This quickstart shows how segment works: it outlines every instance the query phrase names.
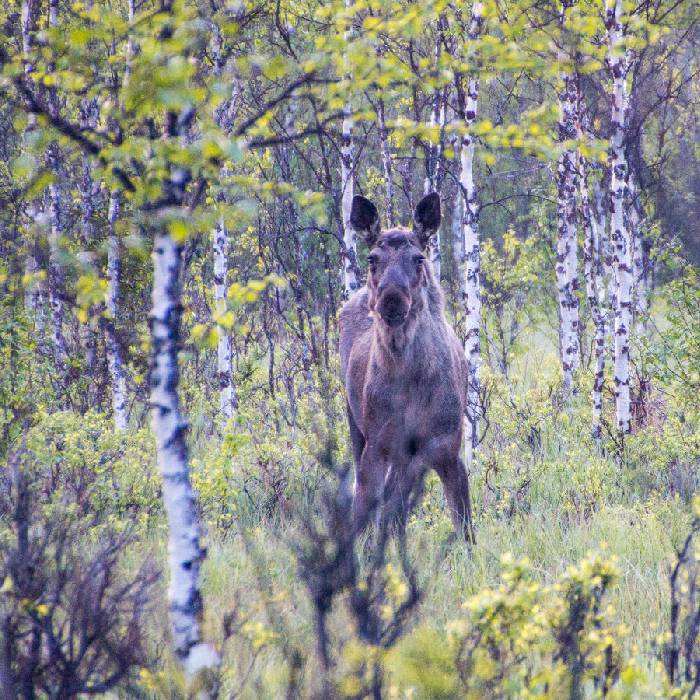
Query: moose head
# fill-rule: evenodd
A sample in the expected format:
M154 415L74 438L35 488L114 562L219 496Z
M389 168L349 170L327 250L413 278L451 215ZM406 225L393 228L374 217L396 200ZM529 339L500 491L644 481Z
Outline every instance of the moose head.
M349 223L365 240L370 250L368 255L369 269L367 284L369 291L369 308L377 313L380 319L391 328L400 327L406 322L413 307L419 304L422 288L429 283L431 276L424 252L430 239L436 232L441 221L440 200L437 193L431 193L422 198L415 208L413 229L399 228L380 231L378 211L372 202L361 196L354 196Z

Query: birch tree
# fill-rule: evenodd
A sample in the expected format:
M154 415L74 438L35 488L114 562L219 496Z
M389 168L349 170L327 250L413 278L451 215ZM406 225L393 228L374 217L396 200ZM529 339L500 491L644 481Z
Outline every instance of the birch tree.
M342 126L340 160L341 211L343 234L343 269L344 299L349 298L359 286L359 278L357 266L357 235L350 223L350 218L354 193L355 148L353 137L353 107L352 100L349 96L343 106L342 115ZM347 20L350 24L345 33L345 39L346 43L344 61L346 72L347 90L351 90L350 62L348 54L352 33L351 27L352 17L348 16ZM346 0L345 6L349 16L352 5L351 0Z
M170 619L175 655L187 673L192 675L216 662L216 656L212 648L203 641L201 625L203 606L199 583L201 565L207 555L201 543L201 532L194 494L189 475L188 450L185 437L188 425L181 414L177 389L179 380L178 359L181 308L180 291L181 246L176 243L166 227L159 227L154 240L152 309L150 319L152 346L151 389L150 402L153 430L156 440L158 467L163 481L162 492L168 524L168 553L170 576L168 591ZM175 170L171 181L176 188L183 190L182 172Z
M118 314L121 277L121 244L117 229L120 206L120 191L114 187L110 192L107 217L107 286L105 298L106 313L104 318L105 336L105 346L110 376L112 413L114 423L116 430L122 430L126 428L128 419L127 408L126 373L121 348L116 330L116 322Z
M430 121L431 140L426 155L426 176L424 182L424 195L437 191L439 187L440 168L442 157L442 146L446 124L447 102L447 86L440 86L434 90ZM429 242L429 255L437 280L441 280L441 239L439 228ZM436 25L434 55L434 64L435 72L439 73L442 50L444 26L444 20L441 16L437 21Z
M579 364L579 321L577 233L576 224L576 199L578 170L574 142L577 136L577 105L578 99L577 76L565 67L559 75L560 86L558 92L559 115L558 136L562 149L557 168L557 221L556 272L559 312L559 338L564 392L568 395L574 390L574 375ZM567 33L567 12L573 5L572 0L563 0L559 23L563 42ZM560 48L559 61L565 66L568 60L564 51Z
M179 110L166 109L157 172L163 172L157 199L147 198L143 208L156 214L152 257L153 269L152 307L149 320L151 338L150 397L151 422L156 444L156 459L162 482L162 496L168 524L168 544L169 576L168 595L170 625L175 656L188 677L193 677L204 669L218 665L218 657L213 647L204 641L202 627L203 603L200 587L200 568L207 555L202 543L202 528L191 481L188 448L186 437L188 425L180 409L178 354L181 342L181 288L182 244L186 236L188 211L185 207L188 187L193 175L185 157L189 150L183 137L194 120L196 113L189 90L184 90L181 99L184 106ZM162 46L162 58L156 57L156 65L178 51L177 42L171 47L169 41L173 35L177 20L172 0L164 0L162 10L166 17L165 25L159 29L158 38Z
M25 267L27 282L25 293L25 305L37 331L40 345L43 345L46 322L46 311L45 284L41 276L40 266L34 248L33 235L26 258ZM39 8L39 0L23 0L21 14L22 62L24 75L29 79L35 68L35 59L33 53L34 42ZM30 201L27 206L27 220L30 230L37 226L39 218L38 208L35 201ZM36 115L30 112L27 115L27 122L23 136L23 142L28 149L29 136L36 128Z
M228 421L234 414L235 406L235 395L232 378L232 348L230 335L226 329L219 327L217 346L217 369L219 396L219 408L224 421ZM226 312L226 299L229 245L228 232L224 221L221 218L213 233L214 275L214 295L216 314L220 315Z
M586 285L586 295L595 329L594 345L595 363L592 396L592 419L591 432L594 440L599 441L602 434L602 427L601 423L605 372L606 346L606 324L605 301L601 257L601 238L599 228L599 220L596 215L589 191L586 159L580 151L578 157L578 177L581 206L581 217L584 228L584 243L583 254Z
M87 156L83 158L82 175L77 183L80 196L81 220L81 234L83 250L79 253L78 258L86 272L96 280L99 275L93 249L95 234L93 220L95 209L95 204L98 202L103 183L94 179L91 159ZM97 359L97 337L91 321L92 312L88 311L87 315L82 322L80 330L81 342L85 356L85 365L88 370L95 367ZM85 130L89 129L94 130L97 126L99 115L96 100L84 100L80 106L80 127ZM95 382L90 382L88 386L88 402L91 407L96 406Z
M473 453L477 446L480 414L479 400L480 390L480 354L481 312L480 267L481 251L478 227L479 211L477 190L474 177L475 136L471 132L477 120L478 111L479 82L477 76L473 75L467 79L466 96L460 81L457 86L461 96L461 110L465 128L460 147L459 183L462 199L462 256L460 268L461 296L465 319L465 351L468 362L468 412L469 430L465 439L468 461L473 460ZM476 1L473 6L468 31L468 41L475 44L481 34L483 5Z
M217 347L217 371L219 395L219 410L224 421L228 422L234 414L236 403L235 391L233 383L232 348L231 337L227 328L219 325ZM225 313L227 305L226 298L228 272L229 238L224 218L220 217L212 233L214 278L214 295L215 311L217 318ZM225 59L222 52L222 41L219 27L214 23L212 39L213 72L215 79L221 78L225 64ZM219 115L219 123L227 121L223 113ZM217 197L221 202L224 198L224 193L220 192ZM236 87L234 87L232 99L235 100Z
M391 153L389 141L389 134L386 122L385 105L383 98L379 96L376 103L377 121L381 148L383 173L385 192L385 202L388 226L393 228L396 224L396 219L394 201L394 190Z
M464 203L462 194L460 188L456 188L452 201L451 232L452 255L456 272L454 286L456 292L455 296L459 295L461 300L461 294L463 283L460 273L463 265L463 247L464 243L463 230L463 223L464 219L463 210ZM454 139L455 147L454 146L456 171L459 172L461 160L461 139L458 137Z
M633 327L638 335L644 335L649 307L650 280L651 264L649 252L649 242L642 231L646 223L641 200L641 194L633 177L630 172L629 183L629 199L628 210L629 232L632 248L633 288Z
M109 370L112 416L116 430L124 430L128 423L126 373L125 362L117 333L116 323L118 316L121 283L122 255L121 241L116 227L120 216L122 199L120 189L115 185L110 190L107 215L107 263L104 328L105 332L105 347ZM127 38L127 54L124 68L123 89L128 88L130 82L133 62L137 51L136 44L130 31ZM128 0L127 8L129 25L133 24L136 12L136 0ZM119 102L120 96L114 93L114 102Z
M609 202L608 191L601 179L596 179L593 186L592 215L597 219L597 228L599 239L599 269L601 276L601 289L602 307L605 318L606 348L608 347L611 333L611 326L616 300L613 268L612 264L613 258L609 230Z
M623 0L606 0L605 11L608 48L607 62L612 82L610 97L611 105L611 127L609 151L609 165L611 173L609 195L611 222L611 232L616 293L614 337L614 388L616 407L616 426L623 435L631 431L630 401L630 337L632 318L632 290L633 280L631 238L626 213L626 208L629 196L628 188L629 172L624 146L628 122L628 103L629 99L626 82L630 64L628 52L624 44L625 30L622 20Z
M0 47L0 60L4 72L6 60L13 63L5 89L12 90L15 107L41 115L42 126L54 143L59 133L96 159L111 187L121 186L110 195L107 317L116 317L119 286L119 241L116 227L121 203L135 221L154 233L152 306L150 314L151 360L149 408L156 445L156 460L162 481L161 490L168 527L169 613L175 657L188 677L218 662L216 652L203 640L200 569L206 553L201 541L202 530L190 476L186 437L187 425L179 400L178 352L181 342L181 288L182 248L191 231L210 226L208 214L199 207L208 183L220 178L223 160L237 161L246 143L247 131L260 126L271 107L253 102L246 120L229 136L209 118L202 118L197 126L203 133L200 141L188 142L182 137L192 126L197 113L196 104L209 117L218 100L201 87L200 65L183 57L193 56L202 36L200 18L170 0L164 0L156 12L133 18L128 27L129 39L123 70L131 79L119 80L120 52L112 43L114 26L124 26L119 11L109 13L107 30L97 25L105 52L114 80L104 81L93 88L98 100L113 111L97 129L75 123L67 109L59 109L59 104L69 104L71 89L59 83L48 97L42 80L26 79L21 58ZM275 107L294 97L294 90L314 82L314 75L305 72L280 90ZM143 91L156 71L162 76L169 89ZM44 50L48 67L64 46L53 47L49 34ZM70 219L55 215L53 239L62 233L60 227ZM116 397L125 395L119 372L113 372ZM127 423L115 397L115 421L119 427ZM56 158L43 163L46 170L58 171ZM56 26L58 2L52 0L52 27ZM75 55L95 50L76 42ZM63 194L56 179L55 196ZM117 352L116 337L108 345Z
M58 142L54 140L50 143L47 153L47 164L53 176L48 189L49 223L49 301L51 309L51 333L54 361L61 383L65 381L67 368L68 350L63 328L64 314L63 291L64 282L61 261L61 243L64 233L64 219L62 211L63 206L61 187L61 157ZM59 110L57 91L51 86L48 92L48 103L50 116L56 120ZM58 27L58 0L49 0L48 26L52 29ZM47 72L51 74L54 70L53 64L49 63Z

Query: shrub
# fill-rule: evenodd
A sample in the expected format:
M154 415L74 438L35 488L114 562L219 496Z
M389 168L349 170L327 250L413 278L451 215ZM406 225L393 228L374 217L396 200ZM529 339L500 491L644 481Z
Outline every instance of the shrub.
M159 576L148 561L130 576L119 563L135 539L129 531L119 532L106 523L95 525L94 514L85 512L84 505L69 501L65 490L59 495L47 492L38 472L23 472L21 456L15 452L8 467L0 502L0 627L4 641L0 650L0 678L5 696L33 698L40 692L48 698L74 698L80 695L104 694L119 686L127 688L135 681L137 669L147 662L146 630L152 590Z
M474 698L580 698L592 696L604 697L619 683L622 670L622 649L627 631L625 625L615 625L612 620L613 611L603 600L616 575L614 559L590 553L578 566L572 566L554 585L544 586L534 580L529 562L524 559L516 562L509 556L504 557L500 585L484 590L468 599L463 606L465 615L449 622L444 635L424 628L415 631L401 646L397 654L389 659L392 682L400 689L421 698L459 697ZM631 677L629 671L622 682L627 683Z

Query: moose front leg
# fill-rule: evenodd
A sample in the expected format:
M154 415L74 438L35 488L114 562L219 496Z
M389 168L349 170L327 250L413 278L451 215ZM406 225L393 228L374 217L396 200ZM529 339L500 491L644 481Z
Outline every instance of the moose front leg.
M381 502L383 493L386 469L386 460L379 450L375 449L370 443L366 443L358 466L356 467L355 482L355 489L353 499L353 521L354 527L357 532L364 530L373 514Z

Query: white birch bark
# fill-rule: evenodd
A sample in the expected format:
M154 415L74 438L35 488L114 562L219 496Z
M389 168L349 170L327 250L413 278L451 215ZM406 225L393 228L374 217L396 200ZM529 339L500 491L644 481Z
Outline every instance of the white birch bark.
M95 205L101 190L101 183L94 180L90 158L84 157L82 176L78 182L78 189L80 193L81 223L81 230L83 250L77 256L83 268L97 278L98 272L94 254L91 249L94 243L94 229L93 220ZM85 354L85 362L88 372L96 366L97 338L92 322L93 312L90 308L88 317L80 326L81 345ZM80 104L80 126L84 129L93 129L97 126L99 115L97 104L95 100L86 100ZM88 388L88 401L91 408L96 406L96 383L90 380Z
M357 236L350 223L350 218L354 193L354 179L355 153L353 137L353 110L352 101L349 97L343 107L343 113L340 160L341 192L341 211L343 230L344 256L343 267L344 298L348 299L359 286L357 267ZM348 90L351 89L349 62L346 48L345 63L347 70ZM350 42L353 33L350 28L345 33L346 45ZM346 0L346 9L351 7L351 0Z
M217 356L217 375L219 391L219 410L226 423L234 416L236 405L235 387L233 383L232 344L228 329L220 325L218 329ZM227 290L229 244L228 231L222 216L214 229L212 236L213 240L214 275L214 296L215 312L217 317L225 313L227 306L226 296ZM223 73L225 61L222 51L222 38L218 25L214 24L212 38L212 51L215 76L220 77ZM215 115L222 127L226 128L225 117L231 117L231 127L233 122L232 116L224 109ZM232 93L232 100L238 92L235 79ZM225 196L221 193L217 196L222 202ZM228 172L222 171L222 175L227 176Z
M25 75L29 76L33 71L35 67L32 53L34 41L34 34L36 30L36 24L39 11L39 0L23 0L21 8L21 30L22 44L23 68ZM28 113L28 131L35 127L36 123L36 115L32 113Z
M459 180L462 197L462 226L461 295L465 318L465 352L468 363L468 404L467 408L468 430L465 440L465 445L468 461L473 461L473 451L477 448L480 413L479 399L480 387L480 359L481 305L480 274L480 241L478 227L479 210L474 173L475 138L470 132L477 121L479 84L477 77L469 77L464 112L466 132L462 138L460 150L460 165ZM469 41L476 42L481 31L482 17L482 3L474 2L468 34Z
M394 202L392 165L388 131L386 123L385 108L385 102L380 96L377 101L377 110L378 128L381 146L383 173L385 189L385 203L387 214L387 221L390 228L396 226L396 220Z
M581 202L582 219L584 228L584 247L583 251L587 298L595 328L594 347L595 360L594 379L592 393L592 423L591 430L594 440L599 441L602 434L602 401L604 384L606 348L606 322L604 288L601 263L599 221L595 213L589 194L586 159L579 151L579 186Z
M49 235L49 302L51 310L51 334L55 365L62 382L66 378L68 351L63 329L64 310L63 299L63 289L64 285L60 246L63 235L62 196L59 184L61 175L60 154L58 143L54 140L48 147L47 156L48 166L52 172L52 180L48 189L50 230ZM53 28L58 25L58 0L49 0L49 27ZM53 118L58 116L58 99L55 89L50 89L48 102L50 114ZM53 66L49 65L49 72L53 72Z
M440 92L440 105L438 115L438 131L439 139L436 145L434 168L433 169L433 182L432 191L439 191L441 180L441 169L443 166L443 148L445 137L445 131L447 123L447 105L449 98L449 87L447 84Z
M608 192L604 190L600 181L596 180L594 187L593 199L592 203L593 213L597 220L597 226L599 238L599 251L602 280L602 292L606 307L606 316L610 317L609 309L615 307L613 302L615 297L612 262L613 258L610 238L608 232Z
M105 295L105 314L102 322L105 334L105 346L110 378L110 390L113 422L116 430L123 430L128 426L127 393L127 378L125 362L117 334L116 323L118 316L120 298L122 257L121 241L117 231L117 222L119 218L121 205L121 195L118 189L112 188L109 195L107 218L108 229L107 246L107 287ZM137 48L130 33L127 40L127 58L124 75L124 87L128 84L131 78L132 64ZM135 0L128 0L127 6L129 24L134 23L136 6Z
M63 234L61 210L61 195L58 183L54 181L49 186L49 217L50 221L49 244L49 303L51 310L51 334L54 357L57 369L62 376L65 372L68 352L63 329L64 310L62 294L63 286L63 272L61 266L61 252L60 245ZM54 142L49 149L49 162L55 177L58 177L58 146Z
M178 354L180 343L182 305L180 280L182 263L182 247L171 236L168 227L170 215L179 210L183 216L189 213L184 206L187 184L191 176L190 171L169 161L167 179L162 182L161 189L169 204L166 219L155 223L152 258L153 270L152 308L149 320L151 340L150 395L151 422L156 444L156 458L162 481L162 494L168 526L169 600L169 614L173 647L177 660L190 680L201 671L218 665L219 658L214 648L203 640L202 629L203 602L200 590L200 568L207 554L201 543L202 531L190 477L186 434L188 426L180 410ZM186 127L180 126L182 115L171 114L165 119L163 140L183 150L187 148L182 132ZM173 0L163 0L162 7L163 13L171 13Z
M169 531L168 556L170 575L168 592L170 621L175 654L187 674L192 676L202 669L217 663L216 652L202 640L201 621L203 606L199 585L200 568L206 554L201 542L201 534L194 493L190 479L186 438L187 424L180 411L178 392L179 375L178 360L181 309L180 286L181 249L165 229L159 229L155 236L153 252L154 269L151 318L152 355L150 407L157 450L157 461L162 480L162 491Z
M25 291L25 305L36 329L40 348L44 347L46 327L46 295L45 282L41 278L41 272L39 263L34 251L34 240L28 243L28 252L25 265L25 270L28 282ZM34 36L39 8L39 0L23 0L21 11L21 28L23 59L23 67L25 76L29 77L35 68L33 53ZM39 220L39 212L35 201L28 202L27 211L28 224L31 229ZM28 136L36 127L36 115L28 111L27 118L27 124L23 137L26 144Z
M127 59L124 74L124 86L128 85L131 78L133 58L135 56L137 48L130 31L127 41ZM127 8L129 25L132 25L135 17L136 5L136 0L128 0Z
M624 0L606 0L606 24L608 44L608 65L612 78L611 107L611 130L609 152L609 163L611 172L610 189L611 235L613 247L613 265L615 277L616 295L614 342L614 389L616 404L616 422L618 430L623 434L629 433L631 429L630 396L630 337L632 317L632 292L633 278L631 240L625 208L629 197L628 186L629 174L624 145L628 119L628 97L626 82L629 65L629 58L624 48L624 30L621 20Z
M601 293L600 302L605 322L605 343L606 353L610 350L610 355L614 357L614 313L617 297L613 266L613 251L608 228L610 221L608 214L609 210L609 189L604 189L602 181L596 180L593 191L593 199L592 203L593 213L597 220L597 227L599 239L598 249L600 265L599 271L601 276L600 289Z
M464 243L463 234L463 199L460 190L456 190L452 205L451 232L452 242L452 254L456 271L460 271L463 263L463 247ZM457 167L458 173L461 166L461 151L459 143L456 143L455 150ZM461 276L456 276L459 286L457 289L461 290L463 282Z
M442 157L442 150L441 145L446 123L446 115L445 94L443 90L438 90L436 97L436 106L431 117L431 124L437 124L439 132L438 143L431 146L431 172L429 177L426 177L424 188L424 193L427 194L437 190L440 164ZM441 240L440 229L438 229L430 239L429 244L429 256L437 280L441 280Z
M559 76L561 87L558 94L559 112L558 138L560 143L565 144L558 162L557 175L557 218L558 232L556 252L556 273L559 309L559 323L560 351L562 366L563 388L567 397L574 389L574 376L579 364L579 320L577 236L576 223L576 200L578 167L574 147L566 143L577 139L577 111L578 93L576 76L563 70ZM561 31L566 33L566 10L572 5L571 0L564 0L560 20ZM559 61L563 61L567 58L562 54Z
M632 243L633 293L633 326L637 335L641 337L646 333L646 325L649 307L650 273L651 262L649 258L648 242L644 236L643 231L645 221L636 183L630 173L629 182L629 230Z
M236 399L232 376L232 351L231 338L227 330L220 327L217 348L217 371L219 391L219 406L221 414L226 422L234 416L236 404ZM227 229L222 218L214 231L214 288L215 306L217 315L223 314L226 310L226 294L227 286L229 242Z
M126 374L120 346L116 332L116 322L118 311L121 275L121 250L120 241L116 229L116 224L119 215L120 201L119 190L113 189L110 194L107 222L108 226L107 288L105 302L106 311L105 324L105 344L111 382L111 399L114 425L117 430L125 429L128 421L127 404Z
M426 166L426 176L424 182L424 195L437 191L440 165L442 158L442 145L446 123L446 88L435 89L430 119L431 133L436 127L438 132L437 142L430 144ZM440 229L438 229L429 241L429 255L437 281L441 280L441 242ZM438 71L441 54L442 40L442 19L439 19L436 30L435 53L435 67Z

